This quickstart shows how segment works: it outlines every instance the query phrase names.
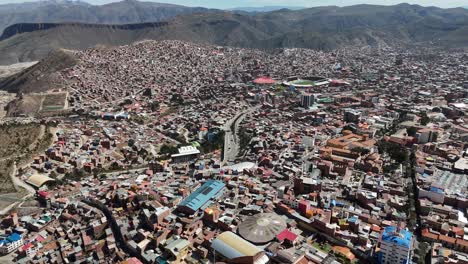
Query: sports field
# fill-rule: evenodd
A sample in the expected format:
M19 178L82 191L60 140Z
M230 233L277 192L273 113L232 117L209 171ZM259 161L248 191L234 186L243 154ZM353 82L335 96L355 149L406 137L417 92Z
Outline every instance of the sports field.
M310 80L305 80L300 79L292 81L291 80L290 84L295 85L304 85L311 86L315 85L315 82Z

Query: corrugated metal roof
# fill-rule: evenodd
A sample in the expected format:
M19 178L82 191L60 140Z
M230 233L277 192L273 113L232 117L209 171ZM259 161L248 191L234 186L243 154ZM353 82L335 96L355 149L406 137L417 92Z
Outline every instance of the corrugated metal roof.
M254 256L261 252L259 248L231 232L228 231L221 234L214 240L212 244L212 248L217 252L229 259L233 259L241 257Z
M226 185L220 181L213 180L209 180L180 203L179 206L185 206L189 208L194 211L196 211L209 204L210 199L219 193Z
M55 180L45 175L39 174L35 174L28 178L28 179L26 182L38 188L42 186L45 183L49 181L53 181Z

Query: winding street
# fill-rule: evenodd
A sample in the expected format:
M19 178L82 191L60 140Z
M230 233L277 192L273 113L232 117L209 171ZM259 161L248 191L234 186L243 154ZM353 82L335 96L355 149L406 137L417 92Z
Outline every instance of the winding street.
M8 206L0 210L0 215L4 215L8 214L10 210L17 207L22 205L25 200L35 195L35 190L34 188L17 177L15 177L17 169L16 162L14 165L13 163L11 174L10 172L10 177L12 181L15 186L15 188L22 187L28 191L28 195L25 196L19 199ZM6 199L3 196L2 199Z
M11 172L9 176L12 182L17 190L18 192L18 187L21 187L27 190L28 194L10 205L0 210L0 215L4 215L8 213L12 209L21 206L24 202L26 200L31 197L35 196L36 190L32 186L28 184L18 177L16 177L17 172L18 168L15 161L12 166ZM28 148L33 149L37 144L39 140L43 138L46 132L46 127L41 124L41 129L38 136L31 144ZM50 131L53 135L53 141L56 141L56 134L55 136L56 129L51 128ZM29 166L32 161L27 162L27 163L20 165L20 168L24 168ZM21 155L16 157L22 157L26 154ZM11 156L7 159L12 158Z

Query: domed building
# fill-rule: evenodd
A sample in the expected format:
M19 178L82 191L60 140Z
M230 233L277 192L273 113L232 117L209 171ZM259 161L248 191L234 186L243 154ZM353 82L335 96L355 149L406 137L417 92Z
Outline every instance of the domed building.
M239 225L238 230L239 235L248 241L255 244L265 244L271 241L282 231L288 227L284 219L280 216L274 213L262 213L251 216L246 219Z

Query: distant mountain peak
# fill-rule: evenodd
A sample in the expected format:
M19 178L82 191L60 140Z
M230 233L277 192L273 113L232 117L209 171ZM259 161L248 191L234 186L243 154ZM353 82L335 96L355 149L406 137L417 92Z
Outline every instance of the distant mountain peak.
M177 5L147 1L127 0L121 0L107 4L101 5L95 5L85 2L91 0L38 0L40 1L0 5L0 34L9 26L16 24L27 23L62 23L71 22L97 24L118 24L141 23L146 23L166 21L180 15L183 15L202 12L214 12L206 8L192 7L188 7Z
M179 7L172 8L151 2L124 1L100 6L80 7L59 6L52 8L45 6L32 6L27 13L24 6L0 6L0 29L6 27L4 34L0 39L0 65L40 59L56 48L75 49L83 49L99 44L116 46L146 39L153 39L157 40L172 39L226 46L236 46L263 49L287 48L291 47L330 50L350 45L354 46L401 45L427 45L451 48L468 48L468 10L460 8L456 9L448 9L410 5L381 6L377 5L362 5L343 7L334 6L310 8L298 11L286 10L277 10L270 12L221 11L201 8Z
M293 6L260 6L258 7L238 7L229 9L227 10L234 11L254 12L262 13L260 12L267 12L283 10L299 10L304 9L307 7Z
M90 5L90 4L84 1L78 0L41 0L40 3L45 4L63 5Z

